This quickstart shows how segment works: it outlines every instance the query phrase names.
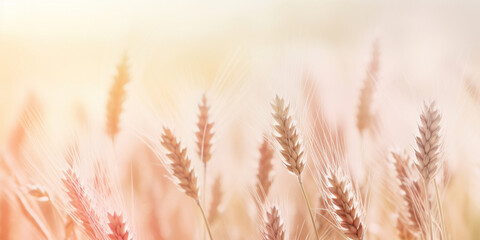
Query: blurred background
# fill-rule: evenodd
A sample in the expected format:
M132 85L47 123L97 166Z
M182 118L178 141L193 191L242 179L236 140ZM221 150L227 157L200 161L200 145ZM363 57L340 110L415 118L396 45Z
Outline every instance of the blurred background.
M213 161L212 172L238 172L224 176L225 185L236 189L227 195L228 206L244 206L237 195L244 195L255 174L258 147L263 135L269 135L271 121L269 103L277 92L292 102L301 126L308 131L301 121L307 116L305 90L310 90L305 79L309 79L316 84L322 110L330 121L343 128L350 155L367 151L355 126L358 99L374 44L378 44L380 67L373 108L378 114L383 128L381 146L411 147L422 102L426 100L436 100L444 112L446 145L453 149L445 153L450 161L463 157L474 163L474 172L478 174L475 145L480 139L471 129L479 130L480 115L477 107L465 90L464 80L469 79L474 86L480 86L480 1L474 1L235 1L76 1L0 0L0 134L4 142L8 142L18 123L23 107L33 102L41 106L50 137L67 138L78 122L85 121L94 129L103 129L105 122L105 108L116 68L123 56L127 56L132 80L127 86L127 98L122 116L122 132L117 145L130 146L133 138L139 144L138 136L166 124L174 128L191 153L195 153L193 137L199 100L204 92L210 97L213 117L216 123L215 155ZM293 184L277 159L278 181ZM230 222L246 221L240 210L230 210ZM241 239L241 226L229 235L231 239ZM371 224L372 231L382 236L378 226ZM132 156L136 150L132 147L123 150ZM467 231L460 231L459 236L471 237ZM281 183L273 191L282 194ZM295 211L290 208L285 215L293 216ZM373 146L372 155L381 155ZM462 148L453 148L463 143Z

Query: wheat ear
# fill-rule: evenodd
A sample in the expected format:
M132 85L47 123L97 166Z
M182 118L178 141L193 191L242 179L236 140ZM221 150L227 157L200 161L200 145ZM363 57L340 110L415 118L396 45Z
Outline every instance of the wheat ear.
M211 141L214 134L212 131L213 123L209 121L209 108L205 94L203 94L201 103L198 106L200 113L198 117L198 121L197 126L198 130L196 134L197 141L196 142L198 149L198 156L205 165L211 158L211 145L212 147Z
M429 214L431 209L430 198L430 191L429 186L431 181L434 180L435 188L437 195L437 199L442 222L443 233L446 233L442 208L438 194L437 185L434 178L442 164L440 160L440 150L441 146L440 141L440 126L441 116L434 101L429 104L424 104L423 112L420 117L421 121L419 127L420 136L416 137L417 150L415 150L416 160L416 166L423 178L425 187L425 195ZM430 226L431 227L430 232L433 237L433 230L434 226L432 217L430 216L431 223Z
M117 214L115 211L113 214L108 213L108 225L111 231L112 232L108 235L110 240L131 240L132 236L126 226L126 222L121 214Z
M186 149L184 148L182 149L180 144L172 133L170 129L164 127L164 131L161 137L162 141L161 143L168 152L167 156L170 160L170 172L177 180L176 184L189 196L194 199L202 214L210 239L213 240L213 238L208 221L203 208L200 203L199 196L199 190L197 184L197 178L191 166L191 161L186 155Z
M209 223L213 224L218 218L218 213L219 215L218 209L223 197L223 195L221 183L221 178L219 175L215 180L213 185L212 188L212 200L210 205L208 217Z
M276 96L272 105L273 111L273 117L276 122L275 129L277 133L276 139L282 148L281 153L283 157L283 162L287 169L297 177L311 220L316 238L318 240L319 238L316 228L315 220L311 208L308 198L305 191L301 175L305 165L303 158L302 160L303 153L299 141L299 137L295 126L289 113L289 106L285 104L284 100Z
M413 175L414 166L411 160L405 152L402 153L392 152L392 156L394 161L394 165L402 196L404 204L400 210L401 213L397 220L397 227L401 239L411 239L417 236L420 230L423 229L422 224L422 213L425 210L417 200L422 198L422 190L420 185ZM403 212L405 208L408 211Z
M259 150L260 154L257 177L256 190L257 194L260 198L260 202L263 203L268 195L272 181L270 174L273 167L272 162L273 154L273 150L266 139L264 139L262 144Z
M263 239L266 240L281 240L285 239L285 228L277 207L276 206L272 206L266 213L266 217L264 225L263 235Z
M346 237L356 240L362 240L364 237L364 225L361 216L359 203L353 189L351 183L347 178L338 176L338 173L332 172L327 178L330 201L333 205L332 211L339 221L339 226Z
M440 134L439 136L441 116L434 102L428 105L425 103L423 111L420 117L421 123L418 128L421 135L416 137L417 150L415 150L416 158L416 167L421 174L427 186L437 173L440 166L440 159L439 155L440 151Z
M359 103L357 113L357 127L361 133L362 132L367 129L373 127L375 123L374 121L374 117L371 112L371 107L373 99L378 72L379 66L379 57L378 44L376 41L373 46L373 50L372 57L371 61L368 67L367 74L366 78L365 78L363 87L360 92Z
M107 134L112 138L112 142L115 138L115 137L119 131L119 118L122 111L122 107L126 94L124 87L130 80L129 71L128 73L127 57L125 56L122 61L117 67L117 72L114 78L114 82L110 90L109 94L109 98L107 104L106 128Z
M80 223L85 233L92 239L107 239L107 235L104 230L102 226L102 222L96 212L92 204L91 200L88 196L86 191L84 187L80 182L79 178L73 170L69 169L64 172L64 179L62 179L63 183L65 187L70 200L70 204L74 209L72 216L77 219Z
M212 147L211 141L214 134L212 131L213 123L209 122L209 107L207 103L207 99L205 94L203 94L201 102L198 106L200 114L199 113L197 125L198 130L195 134L197 139L196 141L197 147L197 153L200 159L203 163L203 189L204 187L203 202L205 209L207 200L206 198L207 194L207 164L211 158L211 145Z

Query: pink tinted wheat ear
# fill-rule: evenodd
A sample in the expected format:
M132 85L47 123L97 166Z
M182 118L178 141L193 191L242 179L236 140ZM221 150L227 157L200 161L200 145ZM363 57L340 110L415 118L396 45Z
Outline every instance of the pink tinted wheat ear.
M64 178L62 180L70 201L70 204L74 209L72 216L79 221L84 231L90 239L107 239L107 234L103 227L102 222L97 214L87 193L84 187L80 182L79 178L73 170L69 169L64 172Z
M273 150L266 139L264 139L262 144L259 150L260 156L257 176L256 191L257 194L260 198L260 202L263 203L268 195L272 181L270 174L273 167L272 162L273 154Z
M266 213L266 217L264 225L264 229L262 233L263 235L263 239L266 240L284 240L285 238L285 228L284 226L278 210L276 206L272 206Z
M409 237L418 237L419 230L423 229L423 213L425 209L419 203L418 199L422 199L423 195L421 187L419 183L415 178L413 174L414 166L413 162L405 152L402 153L392 152L392 156L394 161L394 165L398 180L402 198L404 203L399 210L400 213L397 220L397 226L401 239L413 239Z
M425 181L426 185L431 181L437 172L440 166L440 134L439 136L441 116L436 106L434 101L430 105L425 104L423 111L420 117L421 121L419 127L420 136L416 137L417 150L415 150L416 160L416 166Z
M203 219L209 235L210 239L213 240L213 237L210 228L209 223L204 210L200 203L199 195L199 191L197 183L197 178L191 165L191 161L186 155L186 150L184 147L182 150L180 142L178 142L173 134L170 129L164 127L164 132L161 137L162 140L161 143L168 152L167 156L170 160L170 172L177 180L176 184L184 191L186 195L194 199L202 214Z
M223 196L221 181L222 180L220 176L218 176L215 180L213 185L212 187L212 191L211 196L212 194L212 200L210 206L208 217L209 223L213 224L218 218L219 213L218 210L219 206L221 203Z
M117 214L115 211L113 214L109 213L108 216L108 225L110 229L111 233L108 235L110 240L132 240L132 236L126 226L126 223L124 219L121 214Z
M337 176L340 174L332 172L327 178L328 183L329 199L332 204L332 210L334 215L337 216L339 227L346 237L356 240L360 240L364 239L364 225L361 212L360 205L350 182L345 177Z
M276 96L272 104L273 112L273 117L276 123L274 127L277 134L275 137L281 148L281 153L283 157L283 162L287 169L297 177L310 217L315 235L317 240L319 239L314 218L308 198L305 191L301 175L305 165L303 158L303 153L296 127L293 122L292 118L289 114L289 106L285 104L284 100Z
M371 107L373 99L373 95L375 90L378 72L379 66L379 57L378 44L376 41L373 46L373 50L372 57L371 61L367 70L367 77L365 78L363 87L360 92L359 103L357 111L357 128L361 133L368 129L373 129L375 122L374 116L371 111Z
M200 116L199 114L197 126L198 130L196 134L197 141L196 142L198 150L198 154L203 163L206 164L211 158L211 145L212 147L211 141L214 134L212 131L213 123L209 121L209 107L207 104L207 99L204 93L202 100L198 107L200 111Z
M441 116L434 101L429 104L424 104L423 112L420 117L421 121L420 125L418 127L420 134L416 139L417 149L415 149L416 161L416 166L424 181L425 191L425 199L430 218L430 234L433 238L434 223L431 215L432 206L430 203L430 182L433 181L434 183L438 206L438 208L441 218L442 235L446 233L443 212L435 178L435 176L442 165L441 161L440 152L441 145L440 140L440 126Z
M162 137L162 141L161 143L168 152L167 156L170 160L170 169L173 176L178 180L177 184L186 194L188 196L192 197L195 201L199 201L198 187L197 182L197 178L191 166L191 161L186 155L186 149L181 147L180 142L177 141L170 129L165 128Z

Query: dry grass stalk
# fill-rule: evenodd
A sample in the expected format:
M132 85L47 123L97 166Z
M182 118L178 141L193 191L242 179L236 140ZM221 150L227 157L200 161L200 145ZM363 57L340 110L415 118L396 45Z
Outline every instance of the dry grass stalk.
M285 239L285 228L277 207L276 206L272 206L269 211L266 212L266 217L264 225L263 235L263 239L266 240L281 240Z
M219 212L218 213L218 208L221 203L223 196L222 188L221 183L221 178L219 175L215 180L212 189L212 199L209 210L208 219L210 224L212 224L216 221L218 220L218 216Z
M363 88L361 89L360 94L359 103L357 113L357 127L360 132L362 132L367 129L373 130L375 126L375 119L371 111L371 107L373 99L373 95L375 90L377 78L379 67L379 57L378 42L374 42L373 49L372 58L367 71L367 76L364 82Z
M364 238L365 230L361 211L360 204L355 194L351 184L345 177L341 177L334 173L327 177L328 184L328 188L330 199L329 199L332 205L331 211L337 218L338 226L345 236L351 239L360 240Z
M416 166L423 178L427 187L429 183L433 178L441 165L439 156L440 152L440 134L439 136L441 116L434 102L428 105L425 103L423 111L420 117L421 121L419 128L420 136L416 137L417 150L415 150L416 158Z
M132 236L126 226L126 222L121 214L117 214L115 211L114 214L108 214L108 225L111 231L112 232L108 235L110 240L131 240Z
M204 210L200 203L199 195L198 193L199 191L197 183L197 178L191 166L191 161L186 155L186 148L182 149L180 144L172 133L170 129L164 127L164 132L162 135L162 141L161 143L168 152L167 156L170 160L170 169L171 173L177 180L177 184L186 194L194 199L202 214L209 235L211 240L214 240L210 229L209 223Z
M194 200L199 201L199 191L197 183L197 178L191 166L191 161L186 155L186 149L181 147L180 142L178 142L173 134L170 129L164 127L164 132L162 135L162 141L161 143L168 152L167 156L170 160L170 168L173 176L178 180L177 184L186 194L194 199Z
M263 203L268 195L272 181L273 180L269 177L273 167L272 162L273 154L273 150L266 139L264 139L262 144L259 150L260 152L260 156L258 169L257 178L258 182L256 184L256 192L260 199L260 202Z
M198 149L198 154L203 163L206 164L211 158L211 145L212 147L211 141L214 134L212 131L213 123L209 121L209 107L207 104L207 99L204 93L202 97L202 101L199 105L200 114L198 118L198 122L197 124L198 130L196 134L197 141L196 142Z
M129 71L128 73L127 57L125 56L122 61L117 67L117 72L114 78L114 82L110 90L109 97L107 105L106 130L108 135L114 140L115 136L119 131L119 118L122 111L122 105L124 101L126 94L124 87L130 80Z
M107 239L107 235L104 229L103 230L102 222L96 212L89 197L88 196L85 188L80 182L79 178L73 170L69 169L64 172L64 179L62 179L64 185L70 201L71 206L74 208L74 212L70 214L78 221L79 221L84 231L90 239Z
M305 191L301 175L305 165L303 158L302 160L303 153L299 141L299 137L295 126L293 123L292 118L289 114L289 106L285 104L284 100L277 95L272 105L273 111L273 117L277 123L274 127L278 135L275 138L282 148L281 153L283 157L283 162L284 164L290 172L296 175L309 213L315 235L317 240L319 239L314 218L308 198Z

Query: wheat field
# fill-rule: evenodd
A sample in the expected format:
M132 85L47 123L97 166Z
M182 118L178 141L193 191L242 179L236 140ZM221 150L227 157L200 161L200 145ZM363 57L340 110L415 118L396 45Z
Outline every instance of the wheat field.
M472 1L284 1L110 1L66 1L2 0L0 7L0 239L125 240L244 240L248 239L281 240L288 239L415 240L480 239L480 47L480 3Z

